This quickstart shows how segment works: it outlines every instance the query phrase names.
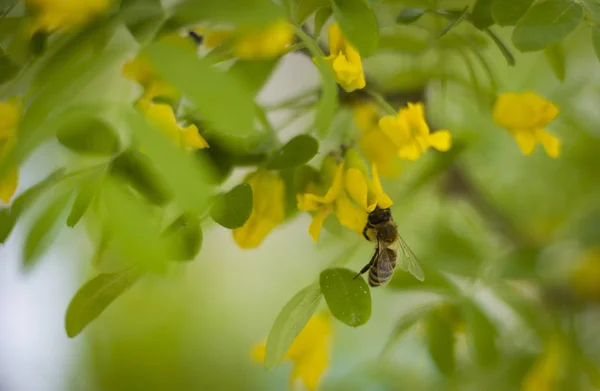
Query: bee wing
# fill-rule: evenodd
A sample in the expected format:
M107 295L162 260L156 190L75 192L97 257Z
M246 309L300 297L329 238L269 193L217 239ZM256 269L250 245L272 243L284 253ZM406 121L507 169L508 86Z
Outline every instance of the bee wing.
M399 263L400 267L411 274L420 281L424 281L424 272L421 265L416 256L409 247L399 235L397 243L397 246L402 254L399 258Z

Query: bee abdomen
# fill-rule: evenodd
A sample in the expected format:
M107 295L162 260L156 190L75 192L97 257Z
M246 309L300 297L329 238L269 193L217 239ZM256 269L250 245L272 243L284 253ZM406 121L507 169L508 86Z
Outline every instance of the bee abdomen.
M385 270L378 270L374 268L369 269L368 282L371 287L384 286L390 281L394 271L393 269Z

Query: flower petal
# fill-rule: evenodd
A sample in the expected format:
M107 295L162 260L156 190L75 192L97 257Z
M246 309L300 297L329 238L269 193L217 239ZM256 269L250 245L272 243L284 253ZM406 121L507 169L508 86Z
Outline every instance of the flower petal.
M265 342L255 345L252 351L252 356L255 361L260 362L264 362L266 353L266 344Z
M419 159L419 158L424 152L419 143L413 141L405 144L401 146L398 152L398 156L402 159L411 161L415 161Z
M558 158L560 154L560 140L553 135L542 129L538 129L536 132L536 137L542 144L546 152L550 157L554 158Z
M0 200L8 205L15 192L18 185L18 181L19 177L18 169L15 167L5 173L0 179Z
M330 55L339 53L344 47L345 39L342 34L339 24L335 23L330 25L328 29L328 39L329 43Z
M378 172L377 165L373 163L372 166L372 177L373 175L372 184L372 188L377 197L377 205L381 208L389 208L393 203L390 197L385 193L381 184Z
M527 130L516 130L514 133L515 138L518 145L524 155L530 155L533 151L535 147L536 143L535 137L531 131Z
M351 168L346 171L345 182L345 186L351 198L361 207L366 210L368 209L367 200L368 187L367 182L364 176L361 171L355 168Z
M184 145L194 149L199 149L208 148L209 146L205 139L199 134L198 128L194 125L190 125L182 130L182 137Z
M325 208L321 208L323 209L318 210L314 216L309 227L309 233L315 242L319 242L318 241L323 224L327 216L331 213L329 209Z
M344 195L340 195L336 200L335 207L336 205L336 216L341 224L346 227L357 232L361 233L366 225L367 217L367 213L363 210L353 205L348 197Z
M439 151L445 152L449 150L451 146L451 133L447 130L438 130L438 131L431 133L428 138L429 144L434 148Z
M336 168L334 175L333 181L325 196L323 198L323 203L328 204L333 202L338 196L343 189L344 183L344 164L340 163Z

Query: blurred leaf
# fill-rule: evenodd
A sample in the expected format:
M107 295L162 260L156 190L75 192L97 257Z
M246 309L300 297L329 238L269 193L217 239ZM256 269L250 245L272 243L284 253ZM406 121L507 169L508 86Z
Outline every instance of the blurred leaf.
M188 214L184 214L171 223L165 230L164 235L170 247L170 254L174 260L181 261L189 261L194 260L201 248L203 238L202 233L200 220L195 216Z
M0 84L3 84L12 79L19 72L20 68L17 64L12 61L7 54L6 55L0 46Z
M57 139L62 145L75 152L84 154L103 155L111 155L119 150L120 143L117 135L113 129L106 123L98 118L88 117L74 119L64 124L57 132Z
M241 183L228 192L217 196L211 208L210 213L212 219L216 222L224 227L231 229L238 228L244 225L252 213L253 203L253 196L252 187L247 183Z
M356 274L354 271L344 268L331 268L323 271L320 275L320 287L329 308L334 316L342 322L352 327L356 327L366 323L369 319L371 315L371 299L370 290L363 278L355 278Z
M243 83L247 90L255 96L259 93L272 74L279 62L279 58L266 60L246 60L238 59L230 69L230 72L237 77Z
M296 24L301 25L311 15L324 7L329 6L329 0L292 0L291 3L292 11L295 18Z
M334 75L331 69L322 58L323 54L313 39L305 33L300 28L296 28L296 33L307 46L313 56L314 56L320 72L322 81L322 92L315 117L314 126L320 136L324 136L328 131L335 115L338 104L338 90Z
M196 53L189 52L181 48L162 43L154 43L148 47L147 52L155 68L162 76L193 101L196 109L210 126L220 131L223 136L246 137L254 130L253 122L255 117L253 96L240 80L214 68L204 60L197 57Z
M434 308L437 304L435 305L423 305L411 310L408 312L402 315L401 319L397 322L387 343L384 349L384 353L390 353L394 345L401 339L403 335Z
M11 211L10 208L0 208L0 243L4 243L6 239L10 234L14 226L15 222L15 217L11 215Z
M467 300L465 303L465 314L467 326L467 330L466 334L471 352L481 366L485 366L490 365L496 361L498 357L498 352L496 344L497 331L496 327L475 301Z
M63 221L60 217L66 207L67 202L71 194L63 194L54 199L34 221L25 239L23 251L23 265L24 269L29 270L34 266L36 262L44 253L54 240L58 234Z
M564 51L563 47L561 43L556 43L556 44L546 47L545 51L545 55L549 63L554 74L561 83L565 78L566 64L566 60Z
M370 7L365 0L331 0L334 17L339 24L344 35L356 48L364 58L370 55L377 49L378 33L378 25L376 17Z
M323 27L332 15L333 11L331 7L327 6L328 7L321 8L315 13L314 22L314 35L315 39L318 39L321 33ZM326 2L329 4L329 1Z
M591 27L591 35L593 47L597 58L600 60L600 25L594 23Z
M515 59L512 53L500 38L493 32L488 28L484 30L484 31L493 41L499 49L506 60L509 66L515 66Z
M73 297L66 312L65 323L66 332L69 338L77 336L87 325L98 317L115 299L121 295L137 281L140 275L129 270L123 272L107 274L101 274L95 277L82 286Z
M446 376L452 376L455 371L455 356L454 333L453 326L445 315L438 310L431 312L427 318L426 331L427 342L430 355L440 372Z
M447 25L438 33L437 38L438 39L442 37L457 26L468 17L468 7L465 7L460 13L455 16L451 18Z
M41 56L46 50L47 43L48 37L48 33L40 31L36 31L31 37L29 44L29 50L32 55L36 57Z
M523 52L541 50L548 46L561 41L579 25L583 19L584 12L582 7L577 3L571 0L547 0L547 1L533 5L519 21L515 27L512 36L512 40L515 46Z
M267 168L278 170L298 166L306 163L312 159L317 154L319 147L318 141L314 138L308 135L303 134L293 138L280 149L273 154L267 164Z
M104 173L93 175L81 181L77 194L67 219L67 226L72 228L78 223L88 209L94 198L100 190L104 177Z
M425 14L426 9L420 8L405 8L399 13L395 21L400 24L410 24L418 20L421 16Z
M494 0L477 0L473 8L470 16L472 23L476 28L481 29L487 28L494 24L494 20L492 16L492 7Z
M596 22L600 22L600 0L583 0L583 4L589 13L592 15Z
M517 292L512 286L505 284L497 284L490 287L496 296L497 296L513 310L529 328L537 334L537 336L543 339L553 327L550 318L530 299L525 297Z
M429 44L426 40L416 36L416 35L404 32L395 32L391 33L386 33L381 35L379 39L379 50L391 50L410 53L422 53L429 49Z
M534 0L493 0L492 9L492 14L493 18L499 26L515 25L533 4Z
M443 275L436 270L426 265L422 265L426 279L424 281L420 281L414 278L410 273L400 270L396 270L393 277L388 286L394 290L420 290L437 293L450 296L456 296L457 288Z
M136 41L142 44L149 42L155 37L166 18L166 16L160 0L122 0L120 5L121 9L120 13L125 25Z
M155 169L153 168L152 163L148 157L132 149L124 152L111 162L110 171L112 175L125 181L149 201L158 205L165 205L172 197L165 185L158 177Z
M268 370L279 364L298 335L302 330L317 308L321 300L321 292L318 284L314 283L298 292L284 307L277 317L269 333L266 344L265 363L265 368Z
M202 21L207 21L217 25L221 24L239 26L261 26L285 16L283 8L268 0L228 0L226 5L218 1L210 0L186 0L176 5L173 10L174 17L182 24L192 24Z

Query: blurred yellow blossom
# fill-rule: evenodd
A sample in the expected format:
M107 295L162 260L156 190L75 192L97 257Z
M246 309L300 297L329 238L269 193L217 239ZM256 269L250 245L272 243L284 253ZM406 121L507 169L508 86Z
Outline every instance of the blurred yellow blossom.
M17 128L21 115L21 105L19 100L15 99L12 99L0 102L0 159L6 156L10 151L16 139ZM9 203L16 190L18 183L18 171L17 167L10 167L0 178L0 200L5 203Z
M397 178L401 172L401 167L396 148L391 139L379 128L379 120L380 116L377 110L373 104L365 102L361 102L352 106L354 120L359 128L362 132L359 141L360 148L367 160L376 165L381 175L388 178Z
M283 180L276 174L261 170L251 174L246 178L246 182L251 185L253 193L253 207L251 215L243 226L233 230L233 236L235 241L241 248L248 249L258 247L269 233L277 226L283 223L285 218L285 186Z
M292 26L285 20L279 20L262 27L241 29L237 31L233 43L233 51L234 55L242 59L265 59L272 58L285 53L289 45L293 43L295 38Z
M366 84L363 70L362 61L359 53L344 37L338 24L336 23L329 27L328 34L330 54L324 59L328 65L332 68L337 82L345 91L350 92L355 90L364 88Z
M298 209L304 211L315 212L311 223L309 227L309 232L314 241L318 241L321 229L326 218L334 213L341 224L357 232L361 232L366 222L366 213L354 205L344 191L344 162L339 163L335 163L333 158L329 156L324 161L322 172L324 177L328 179L329 186L325 192L320 192L313 185L312 192L297 195L297 203Z
M33 10L32 32L39 31L49 32L61 29L69 30L83 25L93 18L107 11L112 6L113 0L24 0L27 7Z
M331 342L332 327L330 317L325 314L316 314L311 317L304 328L296 338L283 359L293 361L293 367L290 377L290 389L295 389L296 383L303 383L306 388L311 391L316 390L320 379L329 365ZM253 348L253 356L256 361L263 362L265 358L265 343L261 343Z
M418 159L426 150L432 147L440 151L446 151L450 149L451 145L451 134L446 130L439 130L431 133L424 115L424 108L422 103L408 103L407 107L400 109L396 116L385 116L379 120L379 124L384 134L388 136L396 147L398 155L401 159L409 160L413 161Z
M138 106L148 119L158 126L170 138L179 146L183 148L198 149L209 148L208 144L200 134L198 128L193 124L184 128L178 124L174 113L172 109L168 104L160 103L155 103L145 100L138 101Z
M560 337L552 337L547 342L543 353L538 358L523 380L521 386L521 391L547 391L556 390L557 384L559 380L567 358L567 351Z
M346 153L345 160L346 164L345 179L345 188L352 200L362 208L364 212L368 213L373 211L377 205L382 208L388 208L392 205L392 201L388 195L383 191L379 177L376 164L372 163L372 179L369 178L365 164L355 150L349 149Z
M554 136L547 132L544 128L555 119L559 112L558 108L551 102L530 91L527 91L519 94L510 92L502 94L497 100L494 107L493 114L494 121L500 126L507 129L515 138L523 154L530 155L533 151L538 143L542 144L546 152L550 157L557 158L560 153L560 141Z
M575 268L570 279L570 284L575 294L582 299L600 302L600 247L594 248L586 252Z

